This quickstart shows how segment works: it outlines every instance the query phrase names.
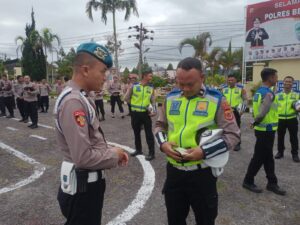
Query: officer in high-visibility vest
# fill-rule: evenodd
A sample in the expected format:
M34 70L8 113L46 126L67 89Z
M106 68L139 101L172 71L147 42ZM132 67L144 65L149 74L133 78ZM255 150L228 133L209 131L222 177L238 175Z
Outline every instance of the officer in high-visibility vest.
M218 197L216 185L217 178L212 174L212 170L203 163L203 159L211 159L218 155L225 153L239 142L240 138L240 132L231 109L222 93L214 89L209 89L204 86L204 75L202 71L202 64L198 59L192 58L185 58L178 65L176 75L177 84L179 89L175 89L168 94L165 102L159 111L159 117L156 123L155 132L155 137L159 145L162 152L166 154L167 158L167 177L163 190L167 211L168 225L185 225L190 206L193 209L197 225L213 225L217 216L218 202ZM200 146L196 138L204 128L220 128L224 130L222 136L207 144ZM176 151L176 147L187 149L185 154Z
M152 79L152 71L147 69L142 72L142 79L139 83L135 83L127 92L125 97L125 101L129 103L131 107L131 123L134 133L135 141L135 145L136 151L130 155L134 156L142 154L141 131L141 126L144 126L146 137L146 141L148 145L149 152L145 159L149 161L155 159L155 151L154 136L152 130L152 122L151 117L156 114L155 105L154 87L150 83Z
M237 84L237 80L235 76L233 75L228 75L227 81L227 85L225 86L224 87L222 91L227 101L233 110L234 115L238 126L240 127L241 123L241 117L244 112L245 112L247 105L247 95L245 90L241 84ZM239 151L241 147L241 141L234 149L235 151Z
M268 181L266 188L276 194L281 195L285 195L286 193L283 189L278 186L278 182L277 178L275 174L275 165L273 155L273 148L275 136L275 133L278 127L278 122L277 101L275 95L271 89L277 82L277 70L270 68L264 68L261 73L262 82L262 86L258 88L253 98L253 106L254 122L250 125L255 129L256 142L254 150L254 154L251 160L246 174L243 183L243 187L253 192L257 193L261 193L263 190L257 187L254 182L254 178L262 166L264 167Z
M293 108L293 103L300 99L300 94L292 90L294 79L292 76L286 76L283 81L284 87L283 91L277 93L276 96L279 104L278 111L279 115L278 134L278 151L275 156L276 160L284 157L284 150L285 148L284 141L286 129L288 129L290 137L292 158L294 162L300 162L298 154L298 147L299 149L298 140L298 128L297 111Z

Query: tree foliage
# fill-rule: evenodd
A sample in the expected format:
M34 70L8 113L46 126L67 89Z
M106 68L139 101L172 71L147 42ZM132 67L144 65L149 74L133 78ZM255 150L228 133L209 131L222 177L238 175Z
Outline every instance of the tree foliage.
M168 68L167 66L167 70L174 70L173 67L172 63L169 63Z
M155 76L155 74L152 78L152 81L151 82L155 88L159 87L163 87L167 85L168 82L166 82L168 81L159 76Z
M56 63L58 67L57 71L58 75L67 77L70 79L72 75L73 71L72 67L73 65L74 60L76 55L75 49L73 48L71 48L69 52L66 55L63 49L61 47L60 52L60 58Z
M216 87L220 86L220 85L225 83L225 77L223 76L221 76L217 74L214 75L205 77L205 84L210 86L214 86Z
M137 16L139 16L137 8L137 5L136 0L89 0L86 5L86 12L89 18L89 19L93 21L93 10L95 11L100 10L101 12L101 19L106 25L107 21L107 15L108 13L112 13L113 19L113 32L115 60L115 65L118 73L119 68L118 61L118 44L116 30L116 11L125 11L125 13L124 20L128 21L132 13Z
M200 34L195 37L191 38L187 38L181 41L179 45L179 49L180 53L182 52L182 48L186 45L190 45L194 48L195 52L193 57L203 59L203 58L207 53L207 49L210 45L211 47L212 41L211 35L209 32L205 32Z
M27 24L25 28L25 32L26 36L25 38L17 37L16 40L23 40L22 46L22 61L23 73L30 76L32 80L38 80L38 81L45 78L46 76L46 61L39 33L36 31L35 26L34 12L32 10L31 16L31 20L32 18L31 24Z

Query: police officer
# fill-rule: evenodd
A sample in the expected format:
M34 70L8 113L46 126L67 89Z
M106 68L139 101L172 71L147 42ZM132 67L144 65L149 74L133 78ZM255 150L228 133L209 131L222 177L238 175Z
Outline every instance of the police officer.
M95 117L95 107L94 102L86 95L91 91L100 91L105 81L105 74L108 68L112 67L112 59L107 49L102 46L95 43L84 43L78 47L74 62L73 77L57 99L54 110L56 118L56 125L57 143L64 156L64 160L75 165L77 184L76 194L71 195L63 191L64 186L59 188L58 197L58 201L62 212L67 220L66 224L75 225L100 225L105 187L104 170L115 167L119 165L126 165L128 161L128 156L122 149L108 146L98 120Z
M223 89L223 93L226 98L227 101L230 105L233 110L234 115L238 126L239 126L240 129L241 121L241 115L245 112L247 105L247 95L245 90L241 84L237 84L237 80L235 76L233 75L229 75L227 79L227 84ZM234 149L235 151L239 151L241 147L241 142L239 142L239 143Z
M94 98L96 108L96 112L98 117L100 121L104 121L105 120L105 116L104 103L103 101L104 91L102 90L98 91L95 91L94 94L95 95ZM101 116L100 118L100 114L101 112Z
M275 156L276 160L284 157L284 150L285 148L284 141L286 129L288 129L290 137L292 158L294 162L300 162L298 154L298 147L299 149L298 140L298 126L297 113L293 106L294 102L300 99L300 94L292 90L294 79L292 76L286 76L283 81L284 89L280 92L276 94L279 106L278 110L279 116L278 133L278 151Z
M163 190L167 212L168 221L169 225L186 225L186 218L189 212L189 208L192 207L197 225L213 225L217 216L218 202L218 197L216 184L217 178L213 176L211 168L204 166L203 159L210 159L231 149L239 142L240 136L240 132L231 109L226 100L219 91L213 89L209 89L204 86L204 75L202 71L202 64L198 59L192 58L185 58L178 64L176 78L179 89L174 90L168 94L164 105L160 108L159 117L156 123L155 133L155 137L160 146L161 151L167 155L167 176ZM200 147L196 137L203 128L222 128L224 131L221 137L208 144L205 144ZM175 146L187 149L186 154L182 154L174 150Z
M17 81L13 86L13 90L15 98L16 96L16 101L17 107L19 110L21 116L21 120L18 122L24 122L26 116L25 115L24 100L23 95L24 77L20 75L18 76L17 77Z
M36 85L30 81L30 77L29 76L25 76L24 79L23 94L25 105L25 120L22 122L28 122L28 117L30 117L32 124L28 126L29 128L34 129L38 128L38 100L37 96L39 92L39 91Z
M254 154L251 160L246 174L243 183L243 187L253 192L257 193L261 193L263 190L257 187L254 182L254 178L258 172L262 165L265 170L268 182L267 187L266 185L267 190L271 191L279 195L285 195L286 193L283 189L278 186L278 182L277 178L275 174L275 165L273 155L273 148L275 136L275 133L278 127L278 122L277 101L273 92L271 88L277 83L277 70L270 68L264 68L261 73L262 82L262 86L257 90L253 98L253 109L254 121L251 125L251 127L254 127L256 139Z
M129 103L131 107L131 124L134 132L135 142L135 146L136 150L130 156L134 156L142 154L141 131L141 127L143 124L146 136L146 141L148 145L149 150L149 154L145 158L149 161L155 159L155 153L154 138L152 130L152 122L151 117L155 115L156 112L155 107L155 103L154 88L150 83L152 79L152 71L149 69L145 69L142 74L142 78L141 82L134 84L128 91L125 97L125 101Z
M3 90L3 94L5 107L8 109L9 115L5 117L7 118L13 118L14 116L14 104L12 86L12 82L9 80L8 79L6 74L5 73L2 77L3 85L4 83Z
M117 76L113 76L113 80L109 85L109 86L108 90L111 96L110 97L111 108L112 118L115 118L115 104L117 103L119 110L121 114L121 118L124 118L124 110L122 104L121 95L120 97L121 91L121 85Z
M40 101L41 113L47 113L47 112L49 108L49 94L51 90L51 89L50 85L46 82L46 79L42 79L42 81L40 85L39 84Z
M6 112L4 98L4 80L2 79L2 75L0 78L0 110L1 112L0 117L2 117L6 116Z

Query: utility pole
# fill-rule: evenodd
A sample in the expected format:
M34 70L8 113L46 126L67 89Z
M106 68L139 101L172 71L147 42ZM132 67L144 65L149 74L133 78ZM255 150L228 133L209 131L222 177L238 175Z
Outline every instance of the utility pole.
M146 34L149 33L154 33L154 31L152 30L148 30L144 27L143 26L142 22L139 27L138 25L131 27L128 28L131 29L135 29L135 30L138 34L133 35L129 35L128 38L134 37L139 41L138 43L134 43L134 45L139 51L139 57L138 68L139 76L141 77L142 72L143 58L143 54L149 51L151 49L149 48L148 48L144 50L143 47L143 41L147 39L153 40L154 38Z

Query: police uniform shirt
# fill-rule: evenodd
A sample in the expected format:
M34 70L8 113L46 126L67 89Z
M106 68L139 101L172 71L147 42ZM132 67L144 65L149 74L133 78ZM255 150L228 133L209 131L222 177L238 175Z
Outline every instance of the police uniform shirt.
M105 169L115 167L118 165L118 155L112 148L107 145L101 129L99 121L95 118L90 122L89 111L86 103L80 94L80 88L74 81L70 81L68 85L61 95L64 95L64 92L70 88L72 88L71 93L62 98L61 102L58 107L58 111L56 116L61 132L56 126L56 133L58 146L63 154L64 160L74 163L77 168L94 170ZM94 107L94 102L88 99L90 104ZM57 101L59 101L61 96L59 96Z
M4 83L2 79L0 79L0 97L3 97L3 91Z
M97 100L103 100L104 91L102 90L100 91L96 91L94 92L95 96L94 99Z
M39 87L40 92L40 96L49 96L49 91L50 93L51 89L49 85L50 84L40 84Z
M14 94L17 98L19 98L23 95L23 91L24 85L23 83L17 83L19 82L15 83L13 86L13 90Z
M118 82L120 81L114 82L115 81L111 82L109 86L109 90L108 90L110 94L116 96L120 94L121 92L121 84Z
M25 101L29 102L33 102L38 100L37 97L39 91L37 89L35 84L31 82L27 83L29 84L24 83L23 90L23 96ZM27 89L30 88L34 91L29 90Z
M227 146L228 150L232 149L239 143L240 139L240 130L237 125L233 114L231 110L231 108L227 102L225 97L222 97L221 103L217 110L215 117L215 121L218 128L223 129L223 134L222 138L225 142ZM155 134L159 133L160 132L167 133L168 129L168 124L166 112L166 108L165 103L162 108L161 106L158 112L158 119L155 126ZM205 97L205 89L203 86L204 94L201 96Z
M4 86L3 87L3 96L6 97L11 97L13 95L12 86L12 82L9 80L5 80L7 81L3 81Z

